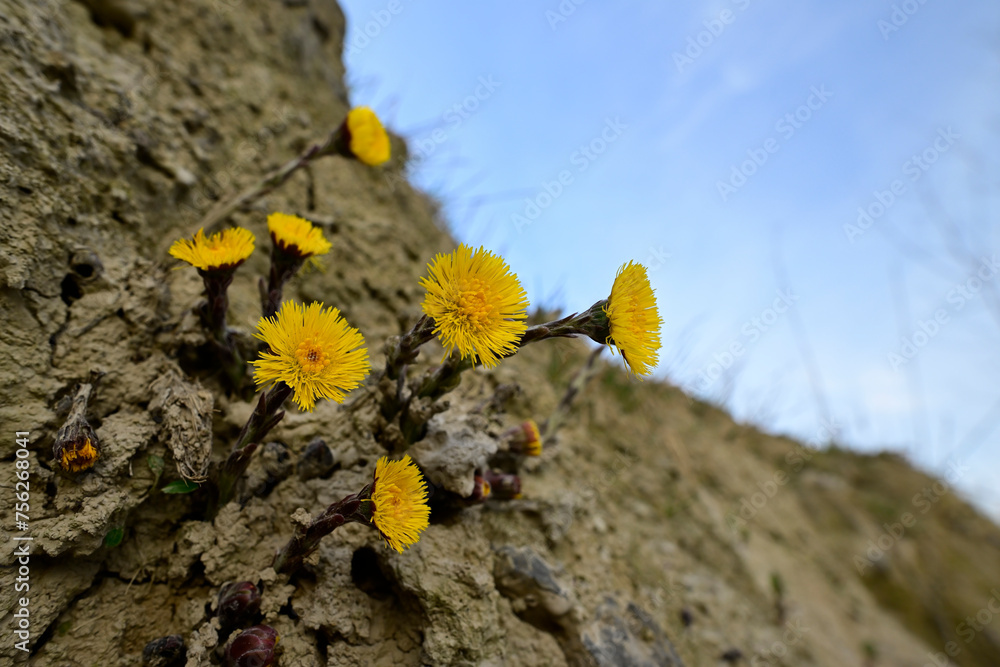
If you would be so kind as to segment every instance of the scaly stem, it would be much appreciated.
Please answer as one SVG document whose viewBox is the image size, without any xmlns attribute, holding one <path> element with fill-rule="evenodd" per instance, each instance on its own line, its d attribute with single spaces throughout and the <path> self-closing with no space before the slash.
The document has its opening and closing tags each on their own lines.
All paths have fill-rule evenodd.
<svg viewBox="0 0 1000 667">
<path fill-rule="evenodd" d="M 254 410 L 240 432 L 228 458 L 221 468 L 218 482 L 219 496 L 218 507 L 222 507 L 232 499 L 237 481 L 241 478 L 249 465 L 252 455 L 263 439 L 281 420 L 285 413 L 279 408 L 292 393 L 292 389 L 280 381 L 270 392 L 263 392 Z"/>
<path fill-rule="evenodd" d="M 275 554 L 272 566 L 277 573 L 292 573 L 300 566 L 303 560 L 317 548 L 321 539 L 346 522 L 371 523 L 372 506 L 369 501 L 371 494 L 370 484 L 360 492 L 347 497 L 331 505 L 307 526 L 298 525 L 293 536 L 285 546 Z"/>
<path fill-rule="evenodd" d="M 207 300 L 200 312 L 203 325 L 211 336 L 214 348 L 222 367 L 234 390 L 239 391 L 246 373 L 245 364 L 229 331 L 227 322 L 228 298 L 228 288 L 232 283 L 235 267 L 209 271 L 198 270 L 204 283 Z"/>
<path fill-rule="evenodd" d="M 228 218 L 233 212 L 248 205 L 284 184 L 295 172 L 319 158 L 336 153 L 344 154 L 347 150 L 344 144 L 344 128 L 343 123 L 338 129 L 332 132 L 322 141 L 313 144 L 297 157 L 269 173 L 256 183 L 239 194 L 218 204 L 203 218 L 201 226 L 209 233 Z"/>
</svg>

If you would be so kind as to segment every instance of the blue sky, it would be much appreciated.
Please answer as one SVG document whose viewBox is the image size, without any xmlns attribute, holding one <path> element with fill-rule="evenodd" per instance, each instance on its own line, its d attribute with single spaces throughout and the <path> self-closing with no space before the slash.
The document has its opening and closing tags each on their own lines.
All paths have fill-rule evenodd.
<svg viewBox="0 0 1000 667">
<path fill-rule="evenodd" d="M 988 261 L 1000 248 L 1000 5 L 989 0 L 825 3 L 728 0 L 686 7 L 652 1 L 435 4 L 404 0 L 344 0 L 349 24 L 345 52 L 353 104 L 368 104 L 411 143 L 413 181 L 442 200 L 446 218 L 458 239 L 503 253 L 534 301 L 578 311 L 606 295 L 618 267 L 631 258 L 648 265 L 664 321 L 660 374 L 704 398 L 724 402 L 738 419 L 811 441 L 824 441 L 833 428 L 839 441 L 858 449 L 904 451 L 921 467 L 940 471 L 950 457 L 970 468 L 957 482 L 966 497 L 1000 517 L 1000 385 L 1000 277 Z"/>
</svg>

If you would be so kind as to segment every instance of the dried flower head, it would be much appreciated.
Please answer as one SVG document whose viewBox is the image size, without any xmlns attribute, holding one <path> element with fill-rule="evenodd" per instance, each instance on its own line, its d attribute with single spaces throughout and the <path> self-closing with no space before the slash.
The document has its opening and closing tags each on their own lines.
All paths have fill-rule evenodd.
<svg viewBox="0 0 1000 667">
<path fill-rule="evenodd" d="M 267 222 L 271 238 L 274 244 L 282 250 L 302 259 L 318 255 L 326 254 L 332 247 L 331 243 L 325 238 L 321 229 L 315 226 L 309 221 L 299 217 L 279 212 L 268 215 Z"/>
<path fill-rule="evenodd" d="M 610 335 L 606 341 L 607 345 L 614 345 L 621 353 L 630 371 L 636 375 L 648 375 L 657 364 L 660 341 L 661 320 L 658 314 L 656 300 L 644 266 L 630 262 L 619 269 L 609 298 L 604 308 L 610 323 Z"/>
<path fill-rule="evenodd" d="M 390 141 L 388 135 L 379 119 L 372 109 L 363 106 L 352 109 L 348 114 L 346 121 L 346 125 L 349 136 L 349 150 L 360 161 L 370 166 L 376 166 L 388 161 L 390 157 Z"/>
<path fill-rule="evenodd" d="M 371 501 L 373 505 L 372 521 L 390 547 L 399 552 L 417 542 L 420 534 L 429 524 L 429 507 L 427 503 L 427 487 L 419 470 L 407 454 L 402 460 L 391 462 L 384 456 L 377 461 L 371 493 Z"/>
<path fill-rule="evenodd" d="M 421 279 L 420 284 L 427 290 L 422 306 L 423 312 L 435 321 L 435 329 L 448 353 L 457 348 L 463 358 L 476 356 L 486 368 L 496 367 L 502 357 L 516 352 L 518 342 L 526 329 L 526 311 L 528 304 L 526 293 L 503 259 L 481 247 L 475 251 L 462 244 L 451 254 L 438 254 L 429 266 L 430 277 Z"/>
<path fill-rule="evenodd" d="M 61 468 L 67 472 L 74 473 L 81 472 L 90 468 L 94 465 L 101 455 L 101 447 L 98 437 L 85 418 L 77 414 L 70 417 L 57 434 L 53 447 L 53 455 Z"/>
<path fill-rule="evenodd" d="M 206 238 L 203 229 L 199 229 L 191 240 L 181 239 L 175 242 L 168 251 L 170 255 L 188 263 L 203 271 L 212 271 L 235 268 L 244 262 L 253 252 L 255 237 L 249 230 L 237 227 L 225 229 Z"/>
<path fill-rule="evenodd" d="M 294 401 L 304 410 L 312 411 L 317 398 L 329 398 L 341 403 L 349 392 L 358 386 L 370 370 L 370 363 L 361 333 L 348 325 L 335 307 L 324 308 L 322 303 L 315 302 L 307 306 L 287 301 L 273 318 L 261 317 L 255 336 L 267 344 L 270 351 L 261 352 L 259 360 L 252 362 L 255 368 L 254 380 L 257 385 L 282 382 L 292 389 Z"/>
</svg>

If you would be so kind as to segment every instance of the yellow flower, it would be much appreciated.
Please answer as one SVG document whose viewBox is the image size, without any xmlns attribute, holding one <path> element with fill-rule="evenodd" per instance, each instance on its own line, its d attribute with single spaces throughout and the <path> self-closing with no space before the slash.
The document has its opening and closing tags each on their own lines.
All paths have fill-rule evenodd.
<svg viewBox="0 0 1000 667">
<path fill-rule="evenodd" d="M 358 386 L 370 370 L 370 364 L 362 335 L 358 330 L 349 326 L 336 308 L 324 308 L 322 303 L 315 302 L 307 306 L 293 302 L 286 302 L 273 318 L 261 317 L 255 336 L 269 345 L 269 351 L 262 352 L 259 359 L 253 362 L 255 369 L 254 381 L 258 386 L 271 382 L 283 382 L 293 390 L 293 399 L 303 410 L 312 411 L 317 398 L 330 398 L 341 404 L 349 392 Z"/>
<path fill-rule="evenodd" d="M 463 358 L 477 356 L 486 368 L 496 367 L 502 357 L 516 352 L 518 342 L 526 329 L 526 311 L 528 304 L 526 294 L 515 275 L 500 257 L 482 248 L 474 252 L 468 246 L 460 245 L 452 254 L 438 254 L 429 267 L 430 277 L 421 279 L 420 284 L 427 290 L 422 306 L 423 312 L 435 321 L 435 330 L 449 354 L 456 347 Z"/>
<path fill-rule="evenodd" d="M 661 320 L 658 314 L 656 300 L 644 266 L 630 262 L 619 269 L 609 299 L 603 310 L 609 318 L 610 336 L 605 342 L 618 348 L 632 373 L 636 375 L 648 375 L 656 365 L 660 346 L 660 332 Z"/>
<path fill-rule="evenodd" d="M 429 524 L 429 507 L 427 503 L 427 488 L 420 472 L 407 454 L 401 461 L 390 462 L 386 456 L 377 461 L 372 488 L 371 499 L 373 506 L 372 521 L 390 547 L 401 553 L 405 547 L 411 546 L 419 540 L 419 535 Z"/>
<path fill-rule="evenodd" d="M 267 221 L 269 231 L 274 244 L 284 250 L 298 257 L 303 258 L 325 254 L 331 249 L 332 245 L 323 235 L 322 230 L 303 218 L 278 212 L 269 215 Z"/>
<path fill-rule="evenodd" d="M 370 166 L 376 166 L 388 161 L 390 157 L 390 141 L 387 133 L 374 111 L 368 107 L 358 107 L 351 110 L 348 114 L 346 122 L 350 141 L 350 151 L 360 161 Z"/>
<path fill-rule="evenodd" d="M 168 251 L 170 255 L 188 263 L 203 271 L 210 271 L 238 267 L 253 253 L 255 237 L 249 230 L 236 227 L 225 229 L 206 238 L 203 229 L 199 229 L 192 240 L 182 239 L 175 242 Z"/>
</svg>

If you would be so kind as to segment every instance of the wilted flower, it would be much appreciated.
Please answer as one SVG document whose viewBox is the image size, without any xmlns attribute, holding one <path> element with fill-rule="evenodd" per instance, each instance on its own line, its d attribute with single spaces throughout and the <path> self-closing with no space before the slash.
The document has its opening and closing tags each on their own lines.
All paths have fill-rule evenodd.
<svg viewBox="0 0 1000 667">
<path fill-rule="evenodd" d="M 362 335 L 358 330 L 349 326 L 335 307 L 324 308 L 322 303 L 315 302 L 307 306 L 287 301 L 273 318 L 261 317 L 255 336 L 267 344 L 270 350 L 262 352 L 259 359 L 253 362 L 255 373 L 254 380 L 258 386 L 273 382 L 282 382 L 292 389 L 294 401 L 304 410 L 312 411 L 318 398 L 329 398 L 341 403 L 348 393 L 359 385 L 370 369 L 370 364 Z"/>
<path fill-rule="evenodd" d="M 422 307 L 425 314 L 434 320 L 435 329 L 448 353 L 457 348 L 462 358 L 475 357 L 487 368 L 495 367 L 503 357 L 515 352 L 520 338 L 527 328 L 525 322 L 528 303 L 524 289 L 502 258 L 482 248 L 475 251 L 461 244 L 452 254 L 439 254 L 429 266 L 430 276 L 422 279 L 420 284 L 427 290 Z"/>
<path fill-rule="evenodd" d="M 191 240 L 181 239 L 172 244 L 169 255 L 186 262 L 203 271 L 212 271 L 235 268 L 244 262 L 254 251 L 255 236 L 248 230 L 236 227 L 227 229 L 206 237 L 203 229 L 199 229 Z"/>
<path fill-rule="evenodd" d="M 618 348 L 631 372 L 636 375 L 648 375 L 656 365 L 660 346 L 660 331 L 661 321 L 658 314 L 656 300 L 644 266 L 630 262 L 619 269 L 604 310 L 609 320 L 610 335 L 605 342 Z"/>
<path fill-rule="evenodd" d="M 348 114 L 345 125 L 348 136 L 348 144 L 350 153 L 360 161 L 370 166 L 377 166 L 389 160 L 391 152 L 389 137 L 377 115 L 368 107 L 363 106 L 352 109 Z"/>
<path fill-rule="evenodd" d="M 408 455 L 401 460 L 390 462 L 386 456 L 377 461 L 371 493 L 371 501 L 373 506 L 372 521 L 390 547 L 401 553 L 405 547 L 411 546 L 419 540 L 419 535 L 429 524 L 429 508 L 427 502 L 427 487 L 419 470 Z"/>
<path fill-rule="evenodd" d="M 91 468 L 101 456 L 101 448 L 98 436 L 81 413 L 72 415 L 58 432 L 53 447 L 53 456 L 63 470 L 72 473 L 80 472 Z"/>
</svg>

